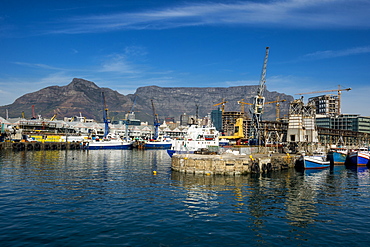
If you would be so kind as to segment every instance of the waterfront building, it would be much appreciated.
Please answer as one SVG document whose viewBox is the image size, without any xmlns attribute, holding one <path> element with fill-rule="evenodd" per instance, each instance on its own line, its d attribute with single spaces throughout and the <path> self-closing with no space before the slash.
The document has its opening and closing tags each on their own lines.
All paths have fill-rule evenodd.
<svg viewBox="0 0 370 247">
<path fill-rule="evenodd" d="M 217 131 L 222 132 L 222 112 L 220 108 L 216 109 L 218 110 L 212 110 L 211 115 L 211 119 L 214 126 L 217 130 Z"/>
<path fill-rule="evenodd" d="M 334 129 L 339 130 L 348 130 L 357 132 L 370 133 L 370 117 L 365 117 L 358 114 L 340 114 L 342 115 L 330 116 L 316 115 L 316 123 L 318 127 Z"/>
<path fill-rule="evenodd" d="M 328 95 L 323 95 L 315 97 L 312 97 L 308 99 L 308 104 L 314 106 L 315 108 L 316 114 L 321 115 L 331 116 L 335 116 L 340 115 L 340 99 L 338 95 L 330 94 L 326 94 Z"/>
</svg>

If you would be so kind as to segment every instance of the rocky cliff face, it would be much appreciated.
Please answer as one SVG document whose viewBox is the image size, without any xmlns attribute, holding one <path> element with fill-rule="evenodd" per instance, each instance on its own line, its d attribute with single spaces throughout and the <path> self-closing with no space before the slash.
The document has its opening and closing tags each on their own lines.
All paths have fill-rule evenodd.
<svg viewBox="0 0 370 247">
<path fill-rule="evenodd" d="M 151 105 L 150 99 L 152 99 L 155 105 L 156 111 L 161 118 L 168 117 L 175 117 L 175 120 L 179 120 L 179 116 L 185 113 L 188 115 L 196 115 L 196 107 L 198 104 L 198 114 L 200 117 L 204 117 L 213 110 L 217 109 L 219 107 L 213 105 L 222 102 L 224 98 L 227 102 L 225 105 L 225 111 L 240 111 L 242 106 L 236 102 L 242 101 L 252 103 L 253 98 L 257 93 L 258 86 L 243 86 L 222 88 L 220 87 L 211 88 L 207 87 L 203 88 L 185 87 L 164 88 L 155 86 L 150 86 L 138 88 L 135 94 L 137 97 L 136 101 L 138 106 L 134 108 L 140 111 L 136 115 L 142 118 L 147 118 L 143 113 L 148 113 L 148 109 Z M 293 100 L 292 96 L 287 95 L 275 92 L 270 92 L 266 90 L 264 94 L 267 102 L 275 101 L 279 95 L 280 100 L 286 99 L 286 102 L 281 103 L 281 116 L 288 113 L 289 107 L 289 103 Z M 265 107 L 265 113 L 262 118 L 265 120 L 274 120 L 276 115 L 275 108 L 276 104 L 267 104 Z M 249 105 L 244 105 L 246 113 L 250 107 Z M 133 100 L 134 95 L 127 95 Z"/>
<path fill-rule="evenodd" d="M 82 79 L 74 78 L 71 83 L 66 86 L 51 86 L 32 93 L 27 94 L 17 99 L 13 104 L 0 107 L 0 116 L 4 117 L 6 108 L 9 112 L 9 117 L 20 117 L 23 110 L 27 118 L 32 118 L 32 113 L 31 106 L 35 105 L 35 113 L 41 115 L 47 119 L 57 113 L 57 119 L 62 119 L 66 117 L 78 116 L 80 113 L 87 118 L 93 118 L 98 121 L 102 121 L 102 114 L 103 106 L 101 92 L 104 92 L 110 118 L 117 120 L 123 119 L 125 114 L 130 111 L 136 96 L 134 110 L 138 119 L 145 121 L 153 122 L 153 115 L 151 101 L 152 98 L 157 113 L 162 120 L 167 117 L 173 117 L 178 121 L 181 114 L 196 115 L 196 106 L 198 106 L 198 114 L 201 118 L 217 108 L 218 107 L 212 105 L 222 102 L 224 98 L 228 103 L 225 104 L 225 111 L 240 111 L 240 106 L 236 102 L 244 99 L 245 102 L 251 102 L 257 91 L 257 86 L 243 86 L 223 88 L 206 88 L 180 87 L 166 88 L 154 86 L 140 87 L 135 93 L 126 96 L 119 93 L 108 88 L 100 88 L 93 82 Z M 266 90 L 264 95 L 267 102 L 276 100 L 277 96 L 288 101 L 281 104 L 281 115 L 287 114 L 289 103 L 294 97 L 275 92 L 270 92 Z M 271 120 L 275 118 L 275 104 L 267 104 L 265 108 L 265 113 L 262 118 L 266 120 Z M 245 109 L 249 108 L 246 104 Z"/>
</svg>

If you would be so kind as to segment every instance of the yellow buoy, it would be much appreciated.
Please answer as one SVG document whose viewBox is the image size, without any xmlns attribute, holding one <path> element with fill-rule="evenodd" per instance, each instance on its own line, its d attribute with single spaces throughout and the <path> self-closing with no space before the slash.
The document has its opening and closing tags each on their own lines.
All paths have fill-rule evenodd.
<svg viewBox="0 0 370 247">
<path fill-rule="evenodd" d="M 155 171 L 153 171 L 153 175 L 156 175 L 158 173 Z"/>
</svg>

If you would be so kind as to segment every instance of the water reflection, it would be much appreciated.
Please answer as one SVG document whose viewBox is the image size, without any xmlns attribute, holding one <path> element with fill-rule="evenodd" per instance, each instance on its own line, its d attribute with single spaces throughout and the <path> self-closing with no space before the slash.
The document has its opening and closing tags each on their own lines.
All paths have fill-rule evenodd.
<svg viewBox="0 0 370 247">
<path fill-rule="evenodd" d="M 318 222 L 327 222 L 319 218 L 322 205 L 338 206 L 342 206 L 342 201 L 341 196 L 349 186 L 342 186 L 343 180 L 339 178 L 348 175 L 347 169 L 338 168 L 335 170 L 306 171 L 302 173 L 293 170 L 289 170 L 263 175 L 258 175 L 254 174 L 243 176 L 211 176 L 190 174 L 186 174 L 178 172 L 172 172 L 171 179 L 179 182 L 173 186 L 181 186 L 187 190 L 187 197 L 183 202 L 187 208 L 189 216 L 194 217 L 206 216 L 211 217 L 222 215 L 236 214 L 231 219 L 237 214 L 242 214 L 247 215 L 251 225 L 251 230 L 255 231 L 257 235 L 261 234 L 261 229 L 269 228 L 273 227 L 277 231 L 285 226 L 273 224 L 282 219 L 289 226 L 293 227 L 291 231 L 293 232 L 299 229 L 304 229 Z M 368 178 L 368 172 L 363 173 L 356 174 Z M 221 206 L 219 204 L 227 204 L 229 207 Z M 298 231 L 296 237 L 302 233 Z"/>
<path fill-rule="evenodd" d="M 209 245 L 221 245 L 225 238 L 236 243 L 251 243 L 255 245 L 269 244 L 274 245 L 285 244 L 293 241 L 295 245 L 307 242 L 314 235 L 316 239 L 327 239 L 339 232 L 344 236 L 343 230 L 351 217 L 347 212 L 352 212 L 353 201 L 357 206 L 357 210 L 368 209 L 369 195 L 369 172 L 367 168 L 347 169 L 343 166 L 336 166 L 331 169 L 299 172 L 292 169 L 264 174 L 253 174 L 242 176 L 214 176 L 187 174 L 171 171 L 171 161 L 165 151 L 149 150 L 97 150 L 91 151 L 60 151 L 10 152 L 0 152 L 0 227 L 11 229 L 14 233 L 26 235 L 37 235 L 43 232 L 43 224 L 72 233 L 79 233 L 81 227 L 90 227 L 102 238 L 109 232 L 122 234 L 125 238 L 132 233 L 131 241 L 141 234 L 146 236 L 149 244 L 156 236 L 165 236 L 179 241 L 178 235 L 190 236 L 182 244 L 187 245 L 196 244 L 199 239 L 207 239 Z M 339 216 L 348 217 L 341 226 L 337 226 Z M 357 226 L 363 224 L 363 214 L 360 219 L 353 224 Z M 134 241 L 127 245 L 144 245 Z M 78 235 L 79 239 L 73 239 L 81 242 L 84 236 Z M 116 235 L 109 235 L 108 239 L 115 239 Z M 39 224 L 39 227 L 32 228 L 32 224 Z M 65 230 L 59 223 L 65 224 Z M 11 219 L 8 224 L 5 219 Z M 332 235 L 326 234 L 330 230 Z"/>
</svg>

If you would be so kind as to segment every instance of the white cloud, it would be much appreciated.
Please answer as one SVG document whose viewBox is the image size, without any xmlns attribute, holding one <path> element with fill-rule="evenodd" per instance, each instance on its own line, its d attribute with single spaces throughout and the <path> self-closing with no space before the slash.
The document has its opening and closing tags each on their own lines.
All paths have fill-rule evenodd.
<svg viewBox="0 0 370 247">
<path fill-rule="evenodd" d="M 22 62 L 14 62 L 14 64 L 15 64 L 28 67 L 40 69 L 55 70 L 67 70 L 63 68 L 54 67 L 49 65 L 43 64 L 30 63 Z"/>
<path fill-rule="evenodd" d="M 195 3 L 174 6 L 161 9 L 149 10 L 133 13 L 127 13 L 111 14 L 92 16 L 81 16 L 69 19 L 60 24 L 62 27 L 52 32 L 61 33 L 79 33 L 104 32 L 116 30 L 135 29 L 162 29 L 175 28 L 189 26 L 212 25 L 275 25 L 280 27 L 311 28 L 345 28 L 349 27 L 370 28 L 370 2 L 362 0 L 278 0 L 274 1 L 259 2 L 255 1 L 236 1 L 233 3 L 219 3 L 215 2 Z"/>
<path fill-rule="evenodd" d="M 135 64 L 131 62 L 129 57 L 125 54 L 112 54 L 105 57 L 103 63 L 102 61 L 101 67 L 98 72 L 113 72 L 121 74 L 138 74 L 142 72 L 139 65 Z M 141 52 L 137 50 L 139 49 L 126 48 L 126 52 L 130 54 L 130 56 L 139 56 L 138 52 Z"/>
<path fill-rule="evenodd" d="M 332 51 L 334 50 L 319 51 L 312 53 L 304 55 L 304 59 L 314 60 L 321 59 L 331 58 L 347 56 L 355 55 L 360 54 L 370 53 L 370 46 L 365 46 L 361 47 L 356 47 L 343 50 Z"/>
</svg>

